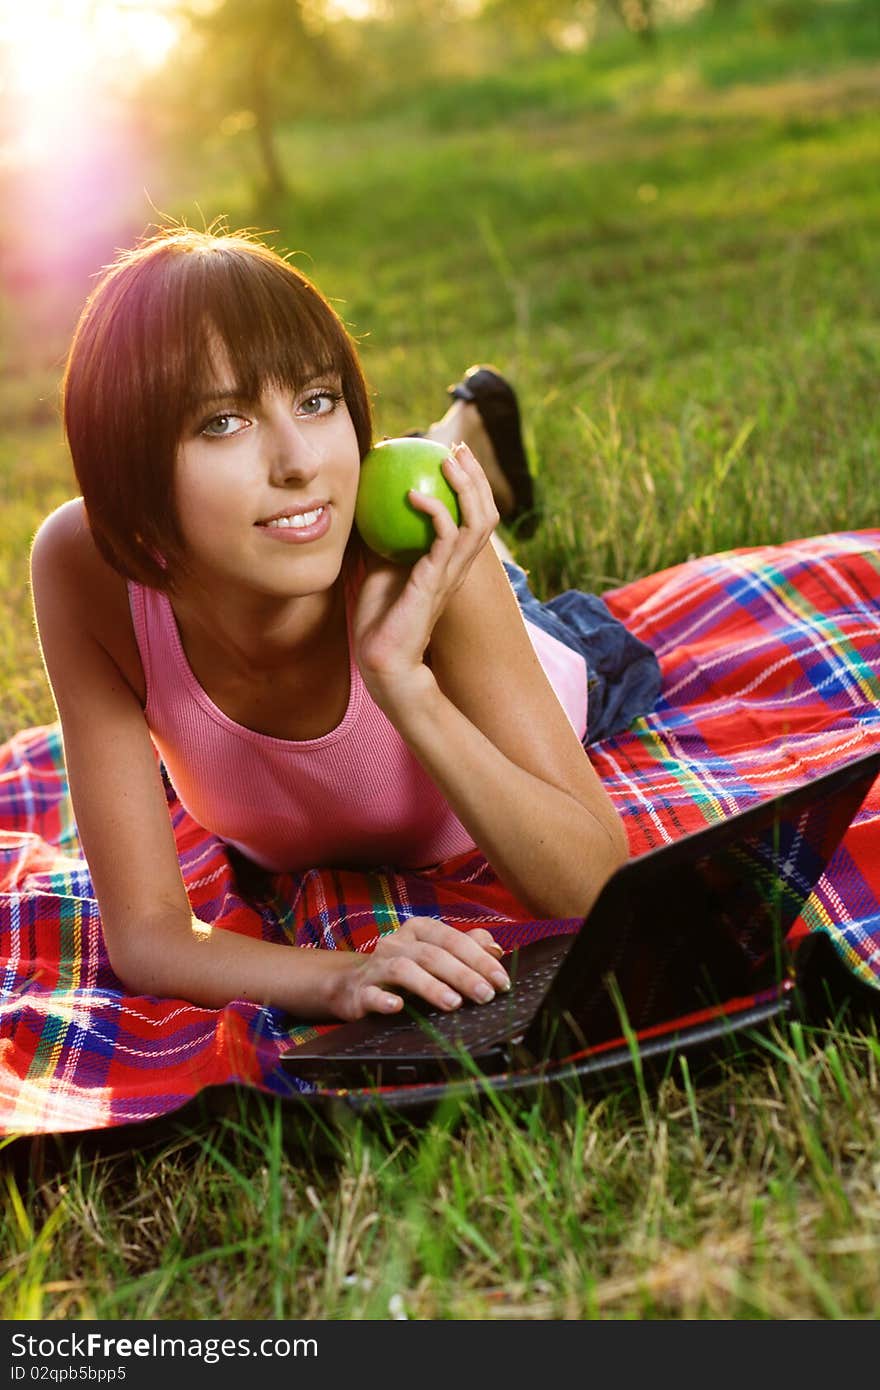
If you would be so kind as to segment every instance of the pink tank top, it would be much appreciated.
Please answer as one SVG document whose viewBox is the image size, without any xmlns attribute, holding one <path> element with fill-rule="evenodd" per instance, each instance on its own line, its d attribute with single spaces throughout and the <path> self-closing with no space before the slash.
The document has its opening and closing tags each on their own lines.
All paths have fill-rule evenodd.
<svg viewBox="0 0 880 1390">
<path fill-rule="evenodd" d="M 472 838 L 364 686 L 357 664 L 350 658 L 350 698 L 340 725 L 318 739 L 295 741 L 267 736 L 234 722 L 208 697 L 188 665 L 170 599 L 162 592 L 128 581 L 129 602 L 146 684 L 145 715 L 151 736 L 182 804 L 196 822 L 269 871 L 278 872 L 324 867 L 427 867 L 475 847 Z M 533 644 L 563 707 L 581 738 L 586 728 L 587 678 L 583 658 L 550 635 L 526 623 Z"/>
</svg>

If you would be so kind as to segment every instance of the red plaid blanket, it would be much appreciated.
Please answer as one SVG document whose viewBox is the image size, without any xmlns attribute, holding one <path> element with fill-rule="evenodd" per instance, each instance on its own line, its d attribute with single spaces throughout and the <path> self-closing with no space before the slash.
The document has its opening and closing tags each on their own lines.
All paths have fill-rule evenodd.
<svg viewBox="0 0 880 1390">
<path fill-rule="evenodd" d="M 663 692 L 652 715 L 589 751 L 624 820 L 635 855 L 852 758 L 880 741 L 880 531 L 839 534 L 695 559 L 604 595 L 613 612 L 658 652 L 663 672 Z M 291 1079 L 278 1068 L 278 1057 L 311 1030 L 294 1030 L 281 1012 L 238 1001 L 215 1011 L 172 1000 L 127 996 L 109 968 L 87 868 L 80 851 L 66 787 L 59 730 L 50 726 L 18 733 L 0 752 L 0 1128 L 10 1134 L 98 1129 L 151 1118 L 176 1110 L 205 1087 L 237 1082 L 289 1094 Z M 169 784 L 167 791 L 183 873 L 197 916 L 229 930 L 323 948 L 364 950 L 412 913 L 440 914 L 459 927 L 487 924 L 501 944 L 511 947 L 548 932 L 571 931 L 573 923 L 528 920 L 475 853 L 422 873 L 314 871 L 270 878 L 249 872 L 183 812 Z M 880 986 L 880 792 L 873 790 L 792 934 L 827 932 L 841 958 L 863 981 Z"/>
</svg>

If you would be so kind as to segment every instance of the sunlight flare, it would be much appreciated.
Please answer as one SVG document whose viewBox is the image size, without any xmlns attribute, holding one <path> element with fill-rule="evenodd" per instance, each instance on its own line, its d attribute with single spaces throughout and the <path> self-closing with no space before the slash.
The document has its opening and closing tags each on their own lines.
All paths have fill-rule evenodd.
<svg viewBox="0 0 880 1390">
<path fill-rule="evenodd" d="M 106 92 L 123 87 L 144 73 L 163 64 L 180 35 L 166 0 L 32 0 L 0 0 L 0 59 L 3 75 L 3 93 L 10 112 L 7 118 L 11 148 L 5 154 L 14 162 L 37 162 L 51 155 L 53 148 L 87 127 Z"/>
</svg>

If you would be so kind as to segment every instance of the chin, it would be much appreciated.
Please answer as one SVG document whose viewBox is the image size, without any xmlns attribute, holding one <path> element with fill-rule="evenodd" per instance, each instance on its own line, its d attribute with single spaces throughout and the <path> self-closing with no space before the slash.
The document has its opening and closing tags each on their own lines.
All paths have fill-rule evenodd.
<svg viewBox="0 0 880 1390">
<path fill-rule="evenodd" d="M 264 569 L 259 578 L 255 572 L 253 578 L 263 587 L 280 597 L 302 597 L 326 591 L 334 587 L 340 578 L 346 554 L 337 552 L 332 554 L 314 555 L 297 554 L 295 563 L 284 565 L 271 577 L 267 576 Z"/>
</svg>

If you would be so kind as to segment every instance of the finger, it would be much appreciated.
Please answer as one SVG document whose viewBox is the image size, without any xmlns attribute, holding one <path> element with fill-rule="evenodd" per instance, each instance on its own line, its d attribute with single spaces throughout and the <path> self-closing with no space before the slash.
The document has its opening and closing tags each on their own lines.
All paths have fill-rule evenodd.
<svg viewBox="0 0 880 1390">
<path fill-rule="evenodd" d="M 437 537 L 446 542 L 463 541 L 463 554 L 477 553 L 485 544 L 500 519 L 492 491 L 481 465 L 466 445 L 460 444 L 441 462 L 445 479 L 456 493 L 458 501 L 459 521 L 457 525 L 442 500 L 414 490 L 408 494 L 408 499 L 415 510 L 431 516 Z"/>
<path fill-rule="evenodd" d="M 450 484 L 457 491 L 464 523 L 477 529 L 487 526 L 491 530 L 498 524 L 499 516 L 493 492 L 487 476 L 479 461 L 467 445 L 463 443 L 457 445 L 449 459 L 444 461 L 444 471 Z"/>
<path fill-rule="evenodd" d="M 469 483 L 459 494 L 460 514 L 460 523 L 456 524 L 445 504 L 439 499 L 415 492 L 408 495 L 415 509 L 429 515 L 434 523 L 435 539 L 430 552 L 435 560 L 456 556 L 466 563 L 480 551 L 490 536 L 495 524 L 474 496 L 473 489 Z M 438 540 L 442 543 L 439 551 L 434 550 Z"/>
<path fill-rule="evenodd" d="M 479 460 L 467 444 L 463 441 L 455 446 L 450 456 L 451 459 L 474 484 L 478 487 L 480 491 L 491 496 L 491 487 L 486 473 Z"/>
<path fill-rule="evenodd" d="M 490 1002 L 495 997 L 496 988 L 490 977 L 497 974 L 500 988 L 507 986 L 507 978 L 488 953 L 484 953 L 486 968 L 481 971 L 479 963 L 475 966 L 466 963 L 457 955 L 441 947 L 426 943 L 416 946 L 414 958 L 417 964 L 460 994 L 479 1004 Z"/>
<path fill-rule="evenodd" d="M 376 985 L 365 985 L 359 992 L 360 1018 L 366 1012 L 376 1012 L 384 1014 L 393 1014 L 401 1011 L 404 1002 L 401 996 L 386 990 Z"/>
<path fill-rule="evenodd" d="M 413 916 L 406 921 L 398 933 L 398 937 L 404 931 L 409 931 L 416 940 L 429 941 L 455 953 L 464 953 L 463 958 L 470 960 L 481 959 L 481 953 L 487 948 L 500 949 L 489 931 L 484 928 L 473 928 L 466 930 L 455 928 L 441 918 L 422 916 Z M 392 937 L 386 937 L 385 940 L 392 940 Z"/>
<path fill-rule="evenodd" d="M 458 532 L 458 526 L 445 503 L 440 499 L 425 493 L 421 493 L 412 489 L 407 495 L 409 501 L 414 509 L 430 516 L 433 521 L 436 534 L 442 539 L 454 539 Z"/>
<path fill-rule="evenodd" d="M 484 949 L 496 955 L 499 959 L 505 954 L 504 949 L 494 938 L 489 931 L 483 928 L 473 928 L 468 933 L 469 938 L 476 941 Z"/>
<path fill-rule="evenodd" d="M 509 977 L 505 969 L 500 965 L 494 950 L 490 952 L 476 937 L 476 931 L 485 936 L 494 948 L 495 944 L 489 934 L 482 929 L 469 932 L 462 932 L 437 919 L 411 919 L 414 937 L 428 950 L 441 952 L 443 957 L 455 959 L 464 969 L 464 975 L 459 967 L 453 967 L 453 973 L 449 973 L 450 966 L 435 956 L 431 956 L 431 968 L 444 975 L 454 986 L 480 1002 L 487 1002 L 484 991 L 477 993 L 481 980 L 490 984 L 493 990 L 507 991 L 510 987 Z M 426 964 L 424 952 L 418 952 L 417 958 Z"/>
<path fill-rule="evenodd" d="M 377 973 L 381 974 L 382 980 L 393 986 L 419 996 L 440 1010 L 449 1011 L 461 1006 L 462 996 L 443 979 L 432 973 L 411 956 L 399 955 L 383 962 L 376 961 Z M 417 944 L 414 949 L 419 949 Z"/>
</svg>

